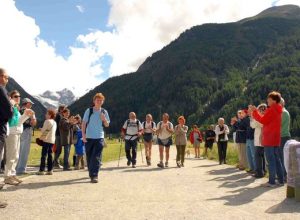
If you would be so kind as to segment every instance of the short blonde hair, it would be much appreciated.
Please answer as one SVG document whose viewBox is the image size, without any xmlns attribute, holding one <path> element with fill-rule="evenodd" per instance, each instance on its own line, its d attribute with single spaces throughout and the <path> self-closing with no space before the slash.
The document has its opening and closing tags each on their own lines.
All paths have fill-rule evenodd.
<svg viewBox="0 0 300 220">
<path fill-rule="evenodd" d="M 93 101 L 95 101 L 97 98 L 105 100 L 105 96 L 101 93 L 95 93 L 97 94 L 93 97 Z"/>
<path fill-rule="evenodd" d="M 178 122 L 181 120 L 185 121 L 184 122 L 185 124 L 186 121 L 184 117 L 185 116 L 179 116 L 178 118 Z"/>
</svg>

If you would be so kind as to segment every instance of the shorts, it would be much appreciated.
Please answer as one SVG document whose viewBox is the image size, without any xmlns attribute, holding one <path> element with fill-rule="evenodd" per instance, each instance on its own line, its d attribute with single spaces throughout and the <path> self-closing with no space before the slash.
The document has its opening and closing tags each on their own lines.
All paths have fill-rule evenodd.
<svg viewBox="0 0 300 220">
<path fill-rule="evenodd" d="M 143 136 L 144 141 L 148 143 L 152 142 L 153 138 L 153 134 L 151 133 L 145 133 Z"/>
<path fill-rule="evenodd" d="M 210 141 L 206 141 L 205 144 L 205 148 L 207 148 L 212 149 L 213 147 L 214 142 Z"/>
<path fill-rule="evenodd" d="M 166 139 L 162 139 L 158 138 L 158 145 L 162 146 L 169 147 L 173 144 L 172 139 L 172 137 L 170 137 Z"/>
</svg>

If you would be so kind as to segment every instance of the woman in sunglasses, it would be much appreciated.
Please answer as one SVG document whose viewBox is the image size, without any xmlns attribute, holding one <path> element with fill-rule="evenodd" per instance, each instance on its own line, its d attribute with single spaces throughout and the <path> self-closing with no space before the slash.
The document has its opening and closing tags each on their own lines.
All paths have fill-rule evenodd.
<svg viewBox="0 0 300 220">
<path fill-rule="evenodd" d="M 16 168 L 18 161 L 19 156 L 20 140 L 21 135 L 23 131 L 23 124 L 27 119 L 33 115 L 33 111 L 30 109 L 25 110 L 23 115 L 20 114 L 19 109 L 20 97 L 20 93 L 15 90 L 10 93 L 10 99 L 13 110 L 13 116 L 9 121 L 9 134 L 6 140 L 6 160 L 4 178 L 4 183 L 6 184 L 13 185 L 17 185 L 22 182 L 21 180 L 16 177 Z"/>
</svg>

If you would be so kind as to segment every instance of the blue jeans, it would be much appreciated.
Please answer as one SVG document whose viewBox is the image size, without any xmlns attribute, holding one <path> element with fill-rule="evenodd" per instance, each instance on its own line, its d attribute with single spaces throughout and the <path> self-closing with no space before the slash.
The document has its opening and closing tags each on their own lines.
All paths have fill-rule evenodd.
<svg viewBox="0 0 300 220">
<path fill-rule="evenodd" d="M 291 139 L 290 137 L 282 137 L 281 140 L 281 144 L 279 152 L 280 158 L 283 168 L 284 176 L 285 181 L 287 177 L 287 173 L 284 165 L 284 147 L 287 141 Z"/>
<path fill-rule="evenodd" d="M 127 160 L 133 164 L 134 165 L 136 165 L 137 149 L 137 140 L 125 140 L 125 148 L 126 156 Z M 132 150 L 132 156 L 131 153 L 131 148 Z"/>
<path fill-rule="evenodd" d="M 48 171 L 52 171 L 53 167 L 52 150 L 53 144 L 44 142 L 42 148 L 41 158 L 40 171 L 45 171 L 46 161 L 46 157 L 47 159 L 47 163 Z"/>
<path fill-rule="evenodd" d="M 247 139 L 246 142 L 247 154 L 247 158 L 250 170 L 254 171 L 256 170 L 255 153 L 254 140 Z"/>
<path fill-rule="evenodd" d="M 255 153 L 256 169 L 256 175 L 260 177 L 263 177 L 265 175 L 266 171 L 265 168 L 266 170 L 266 165 L 264 151 L 264 147 L 256 146 L 255 149 Z"/>
<path fill-rule="evenodd" d="M 104 145 L 104 139 L 102 138 L 100 139 L 87 139 L 87 142 L 85 146 L 86 151 L 87 165 L 89 172 L 89 176 L 90 178 L 97 177 L 100 169 L 100 165 L 102 156 L 102 153 Z"/>
<path fill-rule="evenodd" d="M 64 162 L 63 169 L 68 169 L 70 168 L 69 161 L 69 157 L 70 153 L 71 145 L 65 145 L 64 148 Z"/>
<path fill-rule="evenodd" d="M 30 151 L 30 147 L 32 136 L 32 128 L 25 128 L 21 136 L 20 143 L 20 148 L 19 159 L 18 164 L 16 170 L 18 174 L 24 173 L 26 171 L 28 158 Z"/>
<path fill-rule="evenodd" d="M 269 183 L 271 184 L 275 184 L 275 183 L 276 173 L 278 178 L 279 183 L 284 183 L 283 174 L 283 167 L 280 158 L 280 151 L 279 147 L 265 147 L 265 153 L 268 164 L 269 172 Z"/>
</svg>

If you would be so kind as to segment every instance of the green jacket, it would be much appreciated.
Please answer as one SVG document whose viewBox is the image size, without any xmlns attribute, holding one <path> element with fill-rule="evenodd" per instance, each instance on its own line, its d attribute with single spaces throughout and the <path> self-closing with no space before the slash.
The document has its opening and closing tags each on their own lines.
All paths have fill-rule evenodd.
<svg viewBox="0 0 300 220">
<path fill-rule="evenodd" d="M 290 130 L 290 115 L 288 111 L 284 108 L 283 111 L 282 116 L 281 131 L 281 137 L 291 137 Z"/>
</svg>

